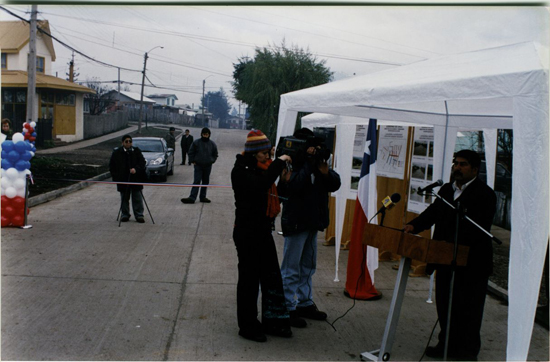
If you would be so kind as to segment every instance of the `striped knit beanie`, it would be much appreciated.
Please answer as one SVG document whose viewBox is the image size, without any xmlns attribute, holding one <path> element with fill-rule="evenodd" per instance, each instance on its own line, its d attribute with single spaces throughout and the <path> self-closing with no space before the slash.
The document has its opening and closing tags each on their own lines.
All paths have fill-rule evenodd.
<svg viewBox="0 0 550 362">
<path fill-rule="evenodd" d="M 247 136 L 245 147 L 245 153 L 256 153 L 260 151 L 267 150 L 271 150 L 271 143 L 267 137 L 262 131 L 258 130 L 252 130 Z"/>
</svg>

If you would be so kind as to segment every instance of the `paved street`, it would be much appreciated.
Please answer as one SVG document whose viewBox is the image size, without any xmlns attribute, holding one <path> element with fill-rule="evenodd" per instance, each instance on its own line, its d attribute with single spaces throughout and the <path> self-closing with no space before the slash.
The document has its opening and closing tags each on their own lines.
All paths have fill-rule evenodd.
<svg viewBox="0 0 550 362">
<path fill-rule="evenodd" d="M 146 224 L 139 224 L 133 219 L 119 227 L 116 219 L 119 206 L 119 196 L 114 185 L 97 184 L 32 208 L 29 218 L 32 229 L 2 228 L 2 315 L 1 360 L 198 360 L 237 361 L 266 360 L 290 361 L 359 360 L 362 352 L 374 350 L 380 347 L 397 272 L 391 268 L 394 262 L 382 262 L 376 274 L 376 286 L 385 295 L 380 301 L 352 301 L 343 295 L 348 251 L 340 252 L 339 282 L 334 281 L 334 247 L 322 246 L 324 233 L 319 234 L 318 270 L 314 277 L 315 300 L 320 309 L 327 312 L 331 323 L 342 316 L 333 326 L 325 322 L 309 321 L 306 329 L 293 329 L 294 336 L 290 339 L 268 336 L 268 343 L 255 343 L 239 337 L 236 316 L 237 254 L 231 237 L 234 212 L 233 194 L 231 188 L 210 188 L 207 194 L 213 203 L 184 205 L 179 200 L 189 195 L 188 187 L 146 187 L 143 192 L 155 222 L 146 214 Z M 410 278 L 391 356 L 392 360 L 419 361 L 436 319 L 435 304 L 427 303 L 429 278 Z M 483 323 L 481 360 L 500 361 L 506 358 L 507 306 L 488 295 Z M 220 156 L 212 171 L 211 184 L 230 186 L 230 173 L 236 154 L 242 151 L 247 131 L 212 129 L 212 138 L 218 145 Z M 549 361 L 548 331 L 535 323 L 528 359 Z M 168 183 L 191 184 L 193 176 L 192 166 L 180 166 L 181 156 L 178 139 L 174 176 L 169 177 Z M 275 235 L 281 262 L 283 237 Z M 193 136 L 199 137 L 200 128 L 191 128 Z"/>
</svg>

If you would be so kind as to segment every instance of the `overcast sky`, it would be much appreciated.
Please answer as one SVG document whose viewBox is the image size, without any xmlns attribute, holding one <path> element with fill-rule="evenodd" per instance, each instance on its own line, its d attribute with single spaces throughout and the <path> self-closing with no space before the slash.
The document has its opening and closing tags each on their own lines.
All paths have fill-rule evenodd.
<svg viewBox="0 0 550 362">
<path fill-rule="evenodd" d="M 216 91 L 223 87 L 232 105 L 237 106 L 238 102 L 233 98 L 231 85 L 233 66 L 242 56 L 254 57 L 255 47 L 279 46 L 285 38 L 286 44 L 307 49 L 320 60 L 324 60 L 337 79 L 388 69 L 434 57 L 533 40 L 548 46 L 549 40 L 548 8 L 542 7 L 492 6 L 458 7 L 408 6 L 404 7 L 382 6 L 191 6 L 184 5 L 166 6 L 38 5 L 39 19 L 48 19 L 54 36 L 88 56 L 114 66 L 130 69 L 121 71 L 121 80 L 141 84 L 144 54 L 157 46 L 164 46 L 150 52 L 147 67 L 148 83 L 165 89 L 145 87 L 145 95 L 160 93 L 177 94 L 177 104 L 199 105 L 202 92 L 202 82 L 206 78 L 206 91 Z M 75 53 L 75 61 L 79 82 L 94 77 L 102 81 L 117 81 L 118 68 L 100 65 Z M 53 75 L 65 78 L 72 51 L 54 41 L 57 58 L 52 68 Z M 25 19 L 30 19 L 30 5 L 1 5 Z M 0 10 L 0 20 L 17 20 L 12 15 Z M 140 92 L 140 85 L 131 85 L 131 91 Z"/>
</svg>

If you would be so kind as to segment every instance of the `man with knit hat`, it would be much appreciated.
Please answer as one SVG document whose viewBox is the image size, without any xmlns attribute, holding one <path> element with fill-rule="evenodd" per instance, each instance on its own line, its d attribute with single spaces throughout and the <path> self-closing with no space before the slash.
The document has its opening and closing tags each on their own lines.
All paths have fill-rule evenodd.
<svg viewBox="0 0 550 362">
<path fill-rule="evenodd" d="M 211 172 L 212 166 L 216 161 L 218 157 L 218 152 L 216 144 L 210 139 L 211 133 L 209 128 L 205 127 L 201 130 L 201 138 L 194 141 L 191 146 L 188 154 L 190 163 L 194 165 L 194 180 L 193 184 L 196 185 L 208 185 Z M 199 187 L 193 187 L 188 198 L 182 198 L 181 201 L 186 204 L 193 204 L 199 194 Z M 207 187 L 200 187 L 200 202 L 207 203 L 212 202 L 206 197 L 207 191 Z"/>
<path fill-rule="evenodd" d="M 283 155 L 272 161 L 270 140 L 259 130 L 251 130 L 247 136 L 244 153 L 236 155 L 236 161 L 231 173 L 231 179 L 235 200 L 235 220 L 233 235 L 238 257 L 237 312 L 237 318 L 240 336 L 256 342 L 266 342 L 266 334 L 282 337 L 291 337 L 290 318 L 286 305 L 276 248 L 271 229 L 271 223 L 280 211 L 280 204 L 274 182 L 279 177 L 286 178 L 286 162 L 292 162 L 290 156 Z M 262 292 L 261 303 L 261 323 L 258 319 L 258 295 L 260 287 Z"/>
</svg>

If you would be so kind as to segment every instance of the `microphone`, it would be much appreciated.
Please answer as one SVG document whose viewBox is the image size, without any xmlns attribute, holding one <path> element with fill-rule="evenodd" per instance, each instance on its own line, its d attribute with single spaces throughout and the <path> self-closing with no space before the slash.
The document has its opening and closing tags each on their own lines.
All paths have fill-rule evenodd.
<svg viewBox="0 0 550 362">
<path fill-rule="evenodd" d="M 440 179 L 435 182 L 427 186 L 422 188 L 420 186 L 417 190 L 417 193 L 421 193 L 427 191 L 431 192 L 433 188 L 441 186 L 444 184 L 443 180 Z"/>
<path fill-rule="evenodd" d="M 383 205 L 373 217 L 392 208 L 395 204 L 401 200 L 401 196 L 399 193 L 395 193 L 390 196 L 385 197 L 382 201 Z"/>
</svg>

